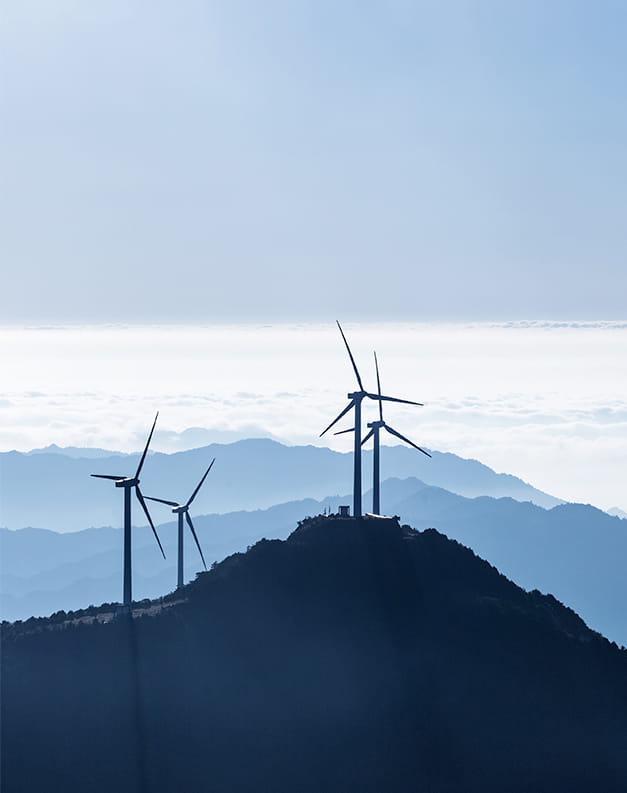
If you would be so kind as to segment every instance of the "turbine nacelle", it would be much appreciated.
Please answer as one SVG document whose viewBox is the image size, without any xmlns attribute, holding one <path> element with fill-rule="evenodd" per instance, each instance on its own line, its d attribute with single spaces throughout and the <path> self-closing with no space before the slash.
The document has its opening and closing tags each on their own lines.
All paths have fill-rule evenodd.
<svg viewBox="0 0 627 793">
<path fill-rule="evenodd" d="M 385 421 L 381 420 L 377 420 L 377 421 L 367 423 L 367 427 L 373 429 L 379 428 L 386 427 L 386 425 Z"/>
<path fill-rule="evenodd" d="M 128 478 L 121 479 L 115 482 L 115 487 L 131 487 L 135 486 L 139 484 L 139 479 L 135 477 L 126 477 Z"/>
<path fill-rule="evenodd" d="M 172 513 L 177 514 L 184 513 L 188 511 L 190 506 L 186 505 L 179 505 L 172 508 Z"/>
</svg>

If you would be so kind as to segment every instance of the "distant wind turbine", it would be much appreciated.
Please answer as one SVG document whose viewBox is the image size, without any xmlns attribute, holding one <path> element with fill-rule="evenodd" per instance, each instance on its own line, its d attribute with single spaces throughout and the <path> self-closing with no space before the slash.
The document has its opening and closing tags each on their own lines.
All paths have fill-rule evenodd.
<svg viewBox="0 0 627 793">
<path fill-rule="evenodd" d="M 373 513 L 377 515 L 380 514 L 380 446 L 379 432 L 382 427 L 385 430 L 424 454 L 431 458 L 430 454 L 397 431 L 388 425 L 383 418 L 383 410 L 382 406 L 383 402 L 379 400 L 379 420 L 366 424 L 370 431 L 363 439 L 361 443 L 364 444 L 373 436 Z M 381 389 L 378 362 L 376 352 L 374 352 L 377 382 L 378 394 L 381 395 Z M 353 431 L 353 428 L 334 433 L 337 435 Z"/>
<path fill-rule="evenodd" d="M 339 321 L 336 321 L 345 345 L 359 385 L 359 390 L 348 394 L 349 404 L 328 426 L 320 435 L 321 437 L 353 408 L 355 412 L 354 433 L 354 472 L 353 495 L 353 515 L 357 518 L 361 517 L 362 511 L 362 499 L 361 448 L 362 444 L 361 437 L 361 402 L 366 397 L 375 400 L 397 402 L 421 406 L 421 403 L 385 396 L 380 393 L 375 394 L 365 391 L 364 387 L 353 356 Z"/>
<path fill-rule="evenodd" d="M 143 466 L 159 413 L 157 412 L 145 447 L 134 476 L 130 477 L 107 475 L 91 474 L 92 477 L 107 479 L 115 481 L 115 486 L 124 488 L 124 559 L 123 582 L 123 604 L 126 609 L 130 609 L 132 604 L 131 561 L 131 490 L 134 489 L 137 498 L 148 520 L 163 556 L 165 558 L 163 548 L 139 487 L 139 476 Z"/>
<path fill-rule="evenodd" d="M 185 517 L 199 551 L 205 570 L 207 570 L 206 564 L 202 550 L 189 513 L 189 507 L 195 498 L 205 480 L 215 461 L 214 458 L 187 502 L 183 505 L 170 501 L 153 497 L 146 496 L 146 499 L 172 506 L 172 513 L 178 514 L 178 568 L 177 589 L 183 588 L 184 582 L 184 575 L 183 571 L 184 561 L 184 528 L 183 517 Z"/>
</svg>

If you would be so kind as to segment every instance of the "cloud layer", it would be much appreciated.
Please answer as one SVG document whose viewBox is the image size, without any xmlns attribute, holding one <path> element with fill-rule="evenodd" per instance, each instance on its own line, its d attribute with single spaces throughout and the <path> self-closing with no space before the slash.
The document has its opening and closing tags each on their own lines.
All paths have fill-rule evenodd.
<svg viewBox="0 0 627 793">
<path fill-rule="evenodd" d="M 317 438 L 320 432 L 343 407 L 356 382 L 337 331 L 331 326 L 280 326 L 43 328 L 0 330 L 4 353 L 3 368 L 10 388 L 0 395 L 0 448 L 27 450 L 52 443 L 130 451 L 140 447 L 155 410 L 162 411 L 153 447 L 165 451 L 265 435 L 288 443 L 321 444 L 348 450 L 351 436 Z M 513 473 L 556 496 L 603 506 L 625 506 L 624 475 L 627 459 L 627 324 L 595 322 L 455 324 L 349 325 L 346 330 L 367 388 L 374 388 L 371 347 L 377 346 L 384 392 L 425 402 L 424 409 L 387 404 L 385 420 L 418 443 L 482 460 L 496 469 Z"/>
</svg>

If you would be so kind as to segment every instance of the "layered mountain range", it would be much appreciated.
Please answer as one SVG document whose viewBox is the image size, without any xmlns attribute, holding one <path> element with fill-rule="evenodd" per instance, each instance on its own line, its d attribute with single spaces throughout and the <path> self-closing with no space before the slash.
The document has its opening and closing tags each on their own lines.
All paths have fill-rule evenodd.
<svg viewBox="0 0 627 793">
<path fill-rule="evenodd" d="M 621 644 L 627 644 L 627 627 L 621 612 L 627 593 L 621 562 L 627 555 L 627 523 L 586 505 L 564 504 L 515 477 L 496 473 L 478 462 L 435 452 L 432 461 L 401 446 L 382 449 L 384 469 L 418 469 L 427 481 L 415 477 L 386 479 L 381 490 L 383 511 L 421 529 L 433 527 L 471 547 L 525 588 L 550 592 L 577 610 L 589 625 Z M 107 451 L 53 448 L 27 454 L 11 453 L 0 456 L 3 518 L 12 513 L 16 519 L 40 515 L 44 528 L 0 529 L 0 615 L 8 621 L 119 600 L 121 583 L 121 500 L 119 494 L 88 475 L 92 470 L 116 472 L 135 469 L 136 455 L 111 455 Z M 168 455 L 150 454 L 142 481 L 145 493 L 177 498 L 188 496 L 189 485 L 213 453 L 219 458 L 195 504 L 194 519 L 208 562 L 219 561 L 265 537 L 284 540 L 297 520 L 351 503 L 350 495 L 332 495 L 338 482 L 350 482 L 352 456 L 314 447 L 287 447 L 268 440 L 251 440 Z M 140 525 L 133 531 L 133 589 L 136 599 L 165 595 L 175 587 L 175 526 L 168 508 L 154 503 L 152 511 L 168 557 L 164 562 L 148 528 Z M 76 528 L 86 515 L 99 512 L 112 517 L 111 526 L 64 533 L 50 530 L 51 525 Z M 265 508 L 258 507 L 278 493 L 320 492 L 324 486 L 330 487 L 321 499 L 297 498 Z M 186 549 L 186 581 L 203 568 L 191 541 Z M 228 504 L 252 505 L 258 508 L 218 513 Z M 370 502 L 370 492 L 365 492 L 364 505 Z"/>
<path fill-rule="evenodd" d="M 548 510 L 528 502 L 519 502 L 511 498 L 467 498 L 410 478 L 385 480 L 382 487 L 382 502 L 387 512 L 420 529 L 433 527 L 472 548 L 523 587 L 549 592 L 577 610 L 590 626 L 623 645 L 627 645 L 627 627 L 622 606 L 627 598 L 627 585 L 622 564 L 627 555 L 627 522 L 586 505 L 561 504 Z M 119 600 L 121 592 L 122 548 L 121 529 L 101 528 L 72 533 L 58 533 L 40 529 L 0 530 L 2 587 L 0 602 L 3 618 L 13 620 Z M 285 539 L 298 519 L 326 511 L 336 512 L 339 504 L 350 503 L 349 495 L 289 502 L 263 510 L 193 516 L 208 564 L 235 553 L 263 538 Z M 134 529 L 133 572 L 135 598 L 163 596 L 172 590 L 176 582 L 176 523 L 171 521 L 157 525 L 168 559 L 163 560 L 148 526 Z M 192 579 L 203 567 L 190 536 L 186 545 L 186 580 Z M 169 517 L 169 509 L 155 506 L 154 516 Z"/>
<path fill-rule="evenodd" d="M 228 444 L 217 444 L 172 454 L 150 453 L 142 472 L 143 494 L 169 499 L 185 499 L 214 456 L 216 463 L 207 484 L 199 494 L 195 506 L 197 514 L 219 513 L 267 508 L 280 503 L 308 498 L 322 499 L 331 494 L 345 492 L 339 485 L 352 483 L 352 454 L 335 452 L 327 448 L 310 446 L 286 446 L 268 439 L 251 439 Z M 91 527 L 121 525 L 121 507 L 115 493 L 102 482 L 90 477 L 90 473 L 131 475 L 136 470 L 139 455 L 108 454 L 102 450 L 83 450 L 83 456 L 77 457 L 78 449 L 70 448 L 67 453 L 57 447 L 36 453 L 9 452 L 0 454 L 0 524 L 11 529 L 38 527 L 60 531 L 75 531 Z M 385 478 L 414 476 L 423 482 L 468 497 L 483 495 L 498 497 L 506 496 L 546 507 L 556 506 L 561 500 L 540 491 L 515 476 L 495 472 L 479 462 L 448 453 L 433 452 L 430 460 L 409 447 L 393 446 L 382 448 L 382 471 Z M 363 451 L 364 483 L 372 482 L 372 451 Z"/>
</svg>

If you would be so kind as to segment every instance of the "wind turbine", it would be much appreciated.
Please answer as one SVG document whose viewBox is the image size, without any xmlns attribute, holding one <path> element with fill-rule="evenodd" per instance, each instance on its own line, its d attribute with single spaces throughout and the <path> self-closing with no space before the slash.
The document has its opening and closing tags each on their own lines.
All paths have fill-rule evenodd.
<svg viewBox="0 0 627 793">
<path fill-rule="evenodd" d="M 202 550 L 189 513 L 189 507 L 193 501 L 205 480 L 215 461 L 214 458 L 187 502 L 183 506 L 174 502 L 149 496 L 145 497 L 150 500 L 168 505 L 172 507 L 172 513 L 178 514 L 178 578 L 177 589 L 182 588 L 184 584 L 183 575 L 184 539 L 184 527 L 183 518 L 185 517 L 197 546 L 205 569 L 207 570 L 206 564 Z"/>
<path fill-rule="evenodd" d="M 149 522 L 162 554 L 165 560 L 165 554 L 143 496 L 139 487 L 139 476 L 144 463 L 159 413 L 157 412 L 145 447 L 134 476 L 130 477 L 107 475 L 91 474 L 92 477 L 107 479 L 115 481 L 115 486 L 124 488 L 124 558 L 123 581 L 123 604 L 126 609 L 130 610 L 132 602 L 131 567 L 131 490 L 134 489 L 137 498 Z"/>
<path fill-rule="evenodd" d="M 354 473 L 353 496 L 353 514 L 355 518 L 360 518 L 362 513 L 361 492 L 362 483 L 361 466 L 361 403 L 365 397 L 375 400 L 397 402 L 421 406 L 421 403 L 385 396 L 380 393 L 373 394 L 365 390 L 353 356 L 340 323 L 336 320 L 358 382 L 359 390 L 348 394 L 349 404 L 328 426 L 320 435 L 321 437 L 353 408 L 355 412 L 354 433 Z"/>
<path fill-rule="evenodd" d="M 424 454 L 431 458 L 430 454 L 397 431 L 388 425 L 383 418 L 383 410 L 382 406 L 383 402 L 379 400 L 379 420 L 366 424 L 370 431 L 364 438 L 361 443 L 364 444 L 373 436 L 373 513 L 376 515 L 380 514 L 380 442 L 379 433 L 382 428 Z M 376 352 L 374 352 L 378 393 L 381 394 L 381 389 L 378 362 Z M 353 431 L 349 429 L 334 434 L 340 434 Z"/>
</svg>

